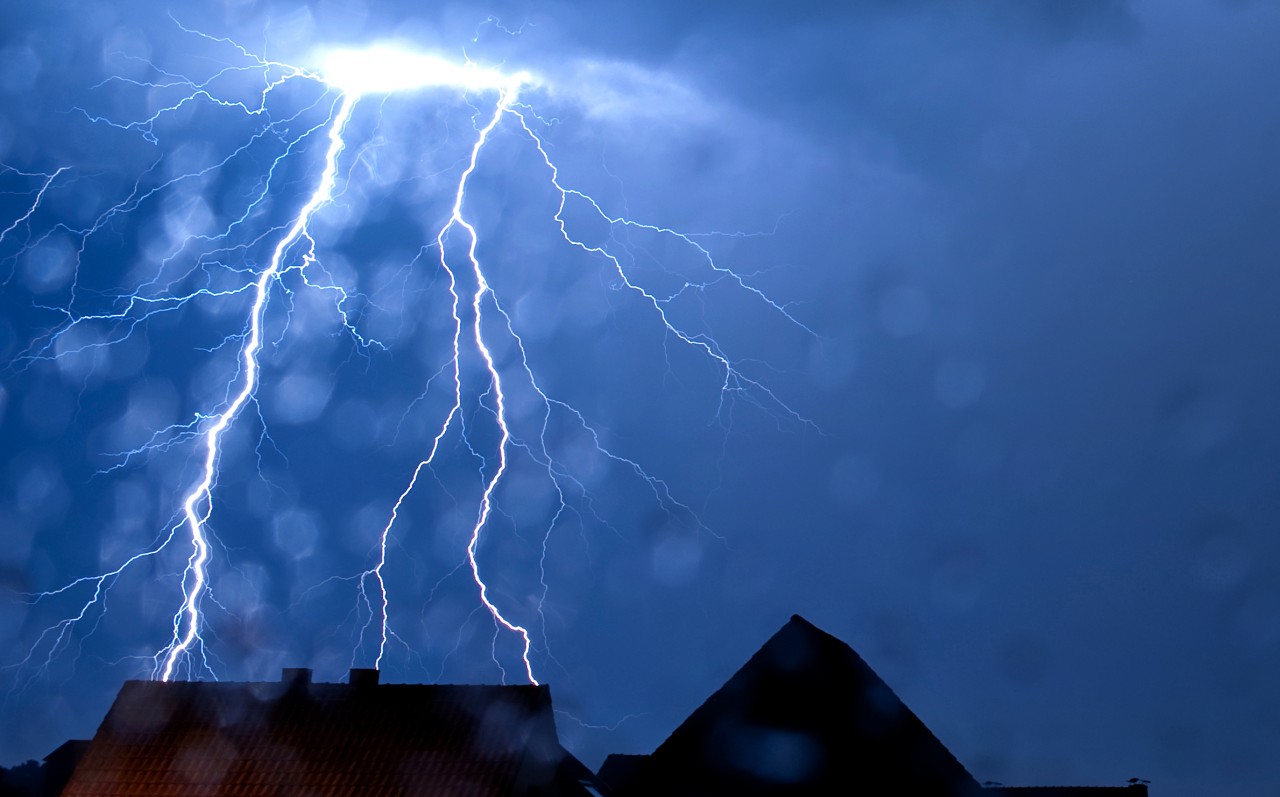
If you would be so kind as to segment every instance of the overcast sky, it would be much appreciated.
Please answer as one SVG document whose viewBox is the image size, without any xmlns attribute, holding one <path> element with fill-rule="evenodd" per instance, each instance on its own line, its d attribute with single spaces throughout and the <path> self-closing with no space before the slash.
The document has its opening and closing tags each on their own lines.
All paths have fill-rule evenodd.
<svg viewBox="0 0 1280 797">
<path fill-rule="evenodd" d="M 204 457 L 189 429 L 226 407 L 250 308 L 248 287 L 318 184 L 338 92 L 316 80 L 294 79 L 266 94 L 258 58 L 322 71 L 325 49 L 387 41 L 535 78 L 518 106 L 567 188 L 593 196 L 604 214 L 693 236 L 609 223 L 574 194 L 561 215 L 573 239 L 614 252 L 620 266 L 565 243 L 549 166 L 515 115 L 505 116 L 480 154 L 464 205 L 490 285 L 511 323 L 486 310 L 515 440 L 478 557 L 496 606 L 532 633 L 534 674 L 551 685 L 564 740 L 593 768 L 607 752 L 649 752 L 794 612 L 850 643 L 977 778 L 1013 785 L 1116 785 L 1143 776 L 1159 795 L 1271 794 L 1280 779 L 1280 425 L 1275 416 L 1280 380 L 1280 7 L 1246 0 L 773 3 L 567 3 L 223 2 L 192 12 L 144 2 L 30 4 L 0 11 L 0 634 L 4 696 L 0 764 L 42 757 L 68 737 L 89 737 L 124 679 L 148 677 L 171 634 L 189 542 L 129 565 L 73 627 L 96 581 L 34 602 L 32 595 L 117 569 L 173 528 Z M 209 526 L 215 536 L 200 677 L 274 680 L 281 666 L 312 666 L 327 681 L 377 656 L 355 578 L 375 560 L 378 534 L 447 415 L 452 316 L 436 241 L 477 134 L 495 110 L 495 92 L 444 87 L 360 98 L 345 129 L 335 199 L 310 220 L 317 262 L 272 284 L 260 386 L 225 438 Z M 496 631 L 465 565 L 466 543 L 498 454 L 493 391 L 468 343 L 461 415 L 398 518 L 385 572 L 391 606 L 384 681 L 519 681 L 519 637 Z M 445 259 L 465 263 L 465 239 L 455 227 Z"/>
</svg>

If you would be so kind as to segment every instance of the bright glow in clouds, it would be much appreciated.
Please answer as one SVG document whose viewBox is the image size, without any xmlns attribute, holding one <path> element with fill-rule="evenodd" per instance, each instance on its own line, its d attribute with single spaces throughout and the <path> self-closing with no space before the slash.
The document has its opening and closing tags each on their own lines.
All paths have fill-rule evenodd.
<svg viewBox="0 0 1280 797">
<path fill-rule="evenodd" d="M 346 48 L 329 51 L 324 57 L 320 75 L 325 82 L 349 95 L 384 94 L 428 88 L 451 88 L 474 92 L 511 90 L 532 82 L 532 76 L 527 72 L 519 72 L 509 75 L 494 69 L 483 68 L 469 61 L 462 64 L 453 63 L 434 55 L 407 50 L 394 45 L 379 44 L 364 48 Z"/>
</svg>

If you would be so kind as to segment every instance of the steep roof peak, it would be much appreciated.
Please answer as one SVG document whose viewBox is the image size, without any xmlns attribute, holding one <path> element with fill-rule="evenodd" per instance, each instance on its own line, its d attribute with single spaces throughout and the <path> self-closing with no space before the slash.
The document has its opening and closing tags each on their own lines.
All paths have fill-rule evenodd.
<svg viewBox="0 0 1280 797">
<path fill-rule="evenodd" d="M 838 791 L 853 784 L 892 783 L 923 788 L 929 793 L 967 794 L 978 788 L 976 781 L 867 663 L 847 643 L 794 614 L 729 679 L 684 721 L 654 752 L 645 776 L 663 778 L 662 773 L 681 772 L 691 791 L 749 794 L 767 784 L 788 784 L 808 794 Z M 776 761 L 779 750 L 792 752 Z"/>
</svg>

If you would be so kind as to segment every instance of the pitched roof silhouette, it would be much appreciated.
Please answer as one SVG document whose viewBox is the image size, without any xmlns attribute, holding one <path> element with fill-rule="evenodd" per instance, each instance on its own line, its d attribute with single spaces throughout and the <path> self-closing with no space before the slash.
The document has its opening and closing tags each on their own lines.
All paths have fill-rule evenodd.
<svg viewBox="0 0 1280 797">
<path fill-rule="evenodd" d="M 350 684 L 311 683 L 310 670 L 288 670 L 280 683 L 127 682 L 71 775 L 63 797 L 417 797 L 421 795 L 542 797 L 607 795 L 611 797 L 668 796 L 806 797 L 835 794 L 908 794 L 926 797 L 1083 797 L 1106 794 L 1145 797 L 1147 782 L 1134 779 L 1123 787 L 981 787 L 948 750 L 848 645 L 795 615 L 650 755 L 610 755 L 596 778 L 559 744 L 547 686 L 378 685 L 377 670 L 352 670 Z M 69 770 L 78 744 L 59 748 Z"/>
<path fill-rule="evenodd" d="M 601 780 L 620 794 L 710 795 L 824 795 L 890 787 L 894 793 L 929 795 L 965 795 L 983 793 L 980 785 L 870 667 L 848 645 L 795 615 L 723 685 L 698 708 L 648 757 L 610 757 L 600 772 Z"/>
<path fill-rule="evenodd" d="M 587 794 L 580 782 L 591 774 L 558 744 L 548 687 L 541 686 L 378 685 L 375 671 L 353 671 L 352 684 L 310 683 L 309 671 L 286 671 L 285 681 L 264 683 L 176 682 L 129 681 L 124 685 L 64 791 L 65 797 L 206 797 L 259 797 L 263 795 L 324 797 L 452 795 L 462 796 Z"/>
</svg>

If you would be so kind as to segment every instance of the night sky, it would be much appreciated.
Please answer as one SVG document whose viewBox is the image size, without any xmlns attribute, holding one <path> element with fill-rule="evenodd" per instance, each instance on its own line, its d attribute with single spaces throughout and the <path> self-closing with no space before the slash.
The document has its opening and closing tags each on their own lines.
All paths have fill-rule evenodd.
<svg viewBox="0 0 1280 797">
<path fill-rule="evenodd" d="M 534 674 L 551 685 L 564 742 L 593 768 L 610 752 L 649 752 L 795 612 L 852 645 L 977 778 L 1013 785 L 1117 785 L 1142 776 L 1159 795 L 1274 794 L 1280 771 L 1280 470 L 1280 6 L 1245 0 L 730 2 L 215 2 L 170 13 L 162 3 L 48 1 L 0 10 L 0 765 L 42 757 L 68 737 L 90 737 L 124 679 L 150 677 L 182 599 L 182 498 L 200 478 L 200 429 L 233 393 L 253 282 L 318 182 L 337 90 L 299 77 L 267 93 L 257 57 L 318 71 L 326 48 L 393 39 L 452 60 L 536 75 L 520 105 L 567 188 L 592 196 L 604 213 L 688 235 L 609 223 L 575 195 L 561 217 L 580 242 L 609 249 L 693 344 L 683 341 L 607 261 L 562 239 L 552 176 L 531 138 L 507 115 L 480 154 L 463 209 L 504 319 L 486 310 L 514 439 L 477 556 L 493 602 L 532 634 Z M 184 660 L 184 675 L 274 681 L 282 666 L 311 666 L 322 681 L 375 662 L 377 629 L 358 577 L 376 561 L 378 536 L 450 408 L 451 307 L 435 241 L 495 92 L 434 88 L 361 98 L 346 129 L 334 198 L 310 219 L 314 263 L 293 247 L 268 299 L 260 386 L 224 438 L 213 502 L 203 653 Z M 520 638 L 495 628 L 466 566 L 466 542 L 497 457 L 495 399 L 475 350 L 462 356 L 462 411 L 400 511 L 386 559 L 391 638 L 380 666 L 388 682 L 521 682 Z M 93 578 L 154 547 L 177 525 L 173 543 L 123 569 L 95 603 Z M 466 242 L 455 228 L 444 254 L 461 265 Z"/>
</svg>

